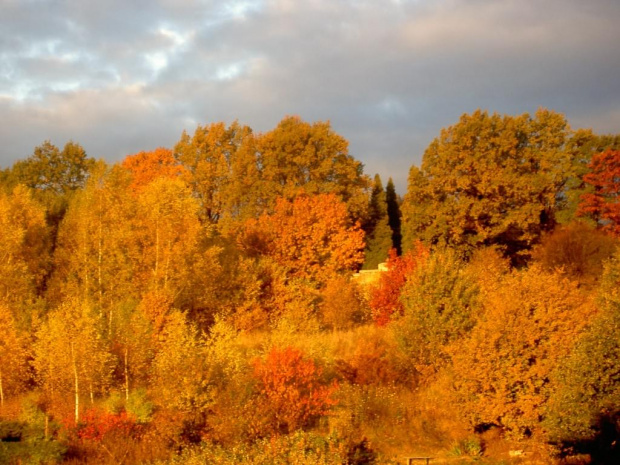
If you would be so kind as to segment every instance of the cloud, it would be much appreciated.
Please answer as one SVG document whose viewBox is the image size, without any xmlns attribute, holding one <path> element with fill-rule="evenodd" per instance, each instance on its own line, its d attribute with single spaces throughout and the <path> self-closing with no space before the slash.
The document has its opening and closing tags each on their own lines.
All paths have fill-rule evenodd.
<svg viewBox="0 0 620 465">
<path fill-rule="evenodd" d="M 399 190 L 404 193 L 408 167 L 419 162 L 424 149 L 441 128 L 456 122 L 461 114 L 479 108 L 506 113 L 534 112 L 540 105 L 565 112 L 573 126 L 586 126 L 605 133 L 620 127 L 620 53 L 615 45 L 620 41 L 620 4 L 614 0 L 483 1 L 479 0 L 405 0 L 388 2 L 376 0 L 337 1 L 245 0 L 227 2 L 186 0 L 88 2 L 76 1 L 4 1 L 0 28 L 0 135 L 4 143 L 0 151 L 0 163 L 5 166 L 32 153 L 32 148 L 48 138 L 60 146 L 70 138 L 81 143 L 91 155 L 116 160 L 132 152 L 176 143 L 183 128 L 192 131 L 197 124 L 238 119 L 258 131 L 270 130 L 286 114 L 296 114 L 307 120 L 330 120 L 335 129 L 351 142 L 351 152 L 365 163 L 368 173 L 393 176 Z"/>
</svg>

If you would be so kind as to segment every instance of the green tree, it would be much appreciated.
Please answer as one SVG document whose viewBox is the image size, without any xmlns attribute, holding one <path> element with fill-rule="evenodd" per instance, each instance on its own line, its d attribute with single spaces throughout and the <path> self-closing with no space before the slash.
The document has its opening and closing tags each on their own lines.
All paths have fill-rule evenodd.
<svg viewBox="0 0 620 465">
<path fill-rule="evenodd" d="M 404 316 L 395 322 L 395 329 L 401 348 L 405 352 L 417 371 L 422 374 L 435 371 L 446 363 L 449 358 L 448 348 L 450 344 L 462 337 L 473 328 L 479 312 L 479 288 L 473 275 L 468 273 L 466 265 L 452 249 L 433 252 L 429 258 L 412 271 L 401 292 L 400 300 L 404 309 Z"/>
<path fill-rule="evenodd" d="M 383 188 L 380 176 L 376 174 L 374 180 L 374 184 L 369 202 L 368 215 L 368 220 L 365 227 L 366 235 L 365 259 L 362 269 L 376 269 L 379 264 L 387 260 L 389 251 L 393 245 L 392 240 L 393 232 L 390 227 L 387 206 L 386 194 Z"/>
<path fill-rule="evenodd" d="M 403 203 L 403 239 L 406 250 L 418 238 L 429 244 L 446 244 L 470 251 L 481 246 L 497 245 L 513 258 L 528 251 L 544 231 L 552 229 L 556 223 L 555 215 L 558 202 L 570 173 L 571 156 L 565 148 L 571 132 L 564 116 L 541 108 L 533 118 L 526 114 L 514 117 L 477 111 L 470 115 L 463 115 L 457 124 L 441 131 L 440 136 L 431 143 L 424 155 L 421 168 L 411 167 L 408 190 Z"/>
<path fill-rule="evenodd" d="M 600 313 L 592 323 L 591 327 L 578 340 L 572 352 L 563 363 L 559 364 L 553 375 L 554 393 L 550 400 L 545 422 L 552 440 L 569 443 L 592 440 L 600 433 L 605 420 L 617 423 L 618 407 L 620 403 L 620 368 L 617 362 L 620 356 L 620 253 L 618 253 L 606 264 L 597 298 Z M 613 443 L 604 446 L 613 448 Z"/>
</svg>

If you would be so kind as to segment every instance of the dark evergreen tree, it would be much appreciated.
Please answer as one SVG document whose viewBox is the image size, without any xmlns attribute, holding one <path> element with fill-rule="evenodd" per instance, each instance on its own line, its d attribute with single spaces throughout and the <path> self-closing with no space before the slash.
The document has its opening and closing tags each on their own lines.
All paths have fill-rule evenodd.
<svg viewBox="0 0 620 465">
<path fill-rule="evenodd" d="M 390 176 L 386 188 L 386 197 L 388 221 L 390 227 L 392 231 L 392 243 L 397 252 L 399 256 L 401 253 L 401 230 L 400 232 L 401 224 L 400 199 L 396 193 L 394 184 L 392 179 Z"/>
<path fill-rule="evenodd" d="M 366 230 L 367 236 L 366 242 L 365 259 L 363 269 L 376 269 L 379 263 L 383 262 L 387 259 L 389 251 L 393 246 L 392 239 L 392 229 L 390 228 L 387 208 L 386 193 L 384 189 L 379 174 L 375 175 L 374 183 L 369 204 L 369 219 Z"/>
</svg>

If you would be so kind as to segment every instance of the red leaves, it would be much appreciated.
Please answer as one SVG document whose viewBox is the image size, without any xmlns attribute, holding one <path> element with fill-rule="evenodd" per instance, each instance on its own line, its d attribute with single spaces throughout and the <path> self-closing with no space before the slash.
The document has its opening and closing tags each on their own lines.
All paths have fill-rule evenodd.
<svg viewBox="0 0 620 465">
<path fill-rule="evenodd" d="M 582 194 L 578 210 L 578 215 L 591 215 L 603 224 L 603 228 L 620 237 L 620 150 L 613 150 L 609 149 L 601 153 L 593 156 L 589 166 L 591 172 L 584 176 L 584 181 L 594 187 L 594 192 Z"/>
<path fill-rule="evenodd" d="M 288 347 L 282 350 L 275 348 L 270 351 L 265 360 L 255 359 L 253 363 L 254 369 L 254 377 L 259 381 L 260 391 L 269 414 L 272 415 L 277 429 L 285 428 L 291 431 L 304 426 L 314 418 L 326 414 L 331 406 L 337 404 L 331 396 L 337 388 L 337 384 L 326 385 L 322 384 L 320 379 L 322 371 L 312 360 L 304 358 L 302 352 L 297 349 Z"/>
<path fill-rule="evenodd" d="M 397 256 L 394 248 L 390 250 L 387 263 L 388 271 L 382 274 L 379 281 L 379 285 L 374 289 L 371 295 L 370 303 L 373 319 L 378 326 L 384 326 L 391 320 L 393 313 L 402 314 L 403 310 L 403 306 L 399 299 L 402 288 L 407 281 L 408 276 L 429 256 L 429 251 L 422 243 L 417 242 L 414 248 L 401 257 Z"/>
<path fill-rule="evenodd" d="M 128 414 L 124 411 L 118 414 L 114 414 L 94 409 L 88 409 L 82 417 L 81 422 L 77 430 L 77 435 L 80 439 L 100 442 L 109 435 L 118 435 L 129 436 L 136 433 L 138 426 L 134 417 Z"/>
</svg>

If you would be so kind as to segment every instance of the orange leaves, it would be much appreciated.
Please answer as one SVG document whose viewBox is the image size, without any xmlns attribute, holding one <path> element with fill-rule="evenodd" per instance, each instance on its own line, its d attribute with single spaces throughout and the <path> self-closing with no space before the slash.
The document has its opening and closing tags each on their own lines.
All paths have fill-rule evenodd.
<svg viewBox="0 0 620 465">
<path fill-rule="evenodd" d="M 127 169 L 132 175 L 132 181 L 130 188 L 135 192 L 140 191 L 144 187 L 154 180 L 160 178 L 176 178 L 183 172 L 183 168 L 179 166 L 174 158 L 171 150 L 161 147 L 149 152 L 143 151 L 136 154 L 127 156 L 122 163 L 123 168 Z"/>
<path fill-rule="evenodd" d="M 401 257 L 397 256 L 395 248 L 390 250 L 387 265 L 389 270 L 382 274 L 379 283 L 378 287 L 373 290 L 370 301 L 373 319 L 378 326 L 383 326 L 387 324 L 394 313 L 402 314 L 403 310 L 403 306 L 399 299 L 401 291 L 407 280 L 408 275 L 416 269 L 418 265 L 428 258 L 429 254 L 428 248 L 424 246 L 419 241 L 415 244 L 414 248 Z"/>
<path fill-rule="evenodd" d="M 323 282 L 333 274 L 358 267 L 363 262 L 364 234 L 358 225 L 349 226 L 346 206 L 332 193 L 313 196 L 301 196 L 292 201 L 278 199 L 274 213 L 270 215 L 263 215 L 257 220 L 248 221 L 241 239 L 241 247 L 247 251 L 271 256 L 281 265 L 287 268 L 293 276 Z"/>
<path fill-rule="evenodd" d="M 269 352 L 265 360 L 259 359 L 253 360 L 254 376 L 259 382 L 259 388 L 269 415 L 273 416 L 272 420 L 278 430 L 283 429 L 292 431 L 308 424 L 313 418 L 326 414 L 336 402 L 331 396 L 337 388 L 337 384 L 325 385 L 320 382 L 322 370 L 311 360 L 304 357 L 301 351 L 288 347 L 282 350 L 274 348 Z"/>
<path fill-rule="evenodd" d="M 594 187 L 594 192 L 582 194 L 578 210 L 578 215 L 591 215 L 603 224 L 603 228 L 620 237 L 620 150 L 613 150 L 609 149 L 601 153 L 593 156 L 589 166 L 591 172 L 584 176 L 584 181 Z"/>
</svg>

